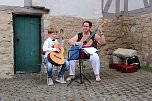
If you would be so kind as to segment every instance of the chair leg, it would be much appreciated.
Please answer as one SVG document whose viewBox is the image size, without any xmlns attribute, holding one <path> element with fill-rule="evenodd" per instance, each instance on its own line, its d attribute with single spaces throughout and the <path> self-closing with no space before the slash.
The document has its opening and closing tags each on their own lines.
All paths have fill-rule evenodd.
<svg viewBox="0 0 152 101">
<path fill-rule="evenodd" d="M 41 63 L 40 72 L 40 81 L 42 81 L 42 65 Z"/>
<path fill-rule="evenodd" d="M 42 74 L 45 74 L 48 78 L 46 68 L 45 66 L 45 63 L 42 63 L 40 69 L 40 81 L 42 81 L 44 75 Z M 45 69 L 45 70 L 44 71 L 44 69 Z"/>
<path fill-rule="evenodd" d="M 57 66 L 57 75 L 59 72 L 59 66 Z"/>
<path fill-rule="evenodd" d="M 58 76 L 59 70 L 59 66 L 54 66 L 53 70 L 54 74 L 54 76 Z"/>
<path fill-rule="evenodd" d="M 48 85 L 48 74 L 46 72 L 46 82 Z"/>
</svg>

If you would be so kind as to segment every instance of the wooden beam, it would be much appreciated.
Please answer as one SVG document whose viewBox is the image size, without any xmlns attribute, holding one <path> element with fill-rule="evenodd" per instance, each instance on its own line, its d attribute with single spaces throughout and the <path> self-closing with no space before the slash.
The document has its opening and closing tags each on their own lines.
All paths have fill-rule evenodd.
<svg viewBox="0 0 152 101">
<path fill-rule="evenodd" d="M 145 8 L 149 6 L 148 1 L 147 0 L 143 0 L 144 6 Z"/>
<path fill-rule="evenodd" d="M 116 8 L 115 6 L 116 10 L 116 16 L 119 16 L 120 12 L 120 0 L 116 0 Z"/>
<path fill-rule="evenodd" d="M 124 14 L 127 15 L 128 15 L 128 0 L 124 0 Z"/>
<path fill-rule="evenodd" d="M 152 7 L 147 7 L 149 8 L 142 8 L 129 11 L 128 12 L 128 16 L 139 16 L 145 14 L 151 14 L 152 12 Z M 104 13 L 105 18 L 110 19 L 118 19 L 118 15 L 117 17 L 115 13 L 111 13 L 105 12 Z M 124 12 L 120 12 L 120 16 L 121 14 L 122 16 L 127 14 L 124 14 Z"/>
<path fill-rule="evenodd" d="M 129 16 L 137 16 L 145 14 L 149 14 L 152 13 L 152 7 L 147 7 L 149 8 L 142 8 L 130 11 L 129 12 Z"/>
<path fill-rule="evenodd" d="M 102 12 L 101 12 L 104 19 L 104 10 L 103 12 L 104 5 L 104 0 L 101 0 L 101 10 Z"/>
<path fill-rule="evenodd" d="M 108 0 L 104 8 L 104 12 L 108 12 L 109 9 L 112 2 L 112 0 Z"/>
<path fill-rule="evenodd" d="M 17 7 L 19 8 L 14 8 L 12 12 L 15 14 L 24 14 L 37 15 L 48 14 L 48 11 L 43 9 L 36 8 L 30 7 L 22 7 L 24 8 Z"/>
<path fill-rule="evenodd" d="M 27 7 L 11 6 L 0 6 L 0 11 L 9 10 L 11 10 L 13 13 L 18 14 L 30 14 L 33 15 L 31 14 L 36 15 L 48 14 L 49 10 L 50 9 L 41 8 Z"/>
<path fill-rule="evenodd" d="M 111 13 L 105 12 L 104 15 L 106 19 L 111 19 L 115 20 L 119 18 L 117 17 L 116 17 L 115 13 Z"/>
</svg>

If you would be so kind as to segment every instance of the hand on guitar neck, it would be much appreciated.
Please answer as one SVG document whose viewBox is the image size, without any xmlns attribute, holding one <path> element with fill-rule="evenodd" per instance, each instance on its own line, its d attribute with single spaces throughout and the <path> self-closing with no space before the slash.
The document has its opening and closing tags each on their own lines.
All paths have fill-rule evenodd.
<svg viewBox="0 0 152 101">
<path fill-rule="evenodd" d="M 63 29 L 60 29 L 59 38 L 59 44 L 56 44 L 52 47 L 56 48 L 56 52 L 60 52 L 63 45 L 64 39 L 64 33 Z"/>
<path fill-rule="evenodd" d="M 102 36 L 103 35 L 103 31 L 104 33 L 105 31 L 104 27 L 107 22 L 103 19 L 101 21 L 99 30 L 100 32 L 99 36 Z"/>
</svg>

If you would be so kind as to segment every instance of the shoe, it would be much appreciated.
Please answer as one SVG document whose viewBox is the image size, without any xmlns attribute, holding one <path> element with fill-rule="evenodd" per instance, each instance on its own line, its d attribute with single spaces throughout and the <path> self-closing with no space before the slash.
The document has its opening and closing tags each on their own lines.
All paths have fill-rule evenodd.
<svg viewBox="0 0 152 101">
<path fill-rule="evenodd" d="M 49 86 L 54 84 L 52 78 L 47 78 L 47 83 Z"/>
<path fill-rule="evenodd" d="M 96 81 L 98 82 L 101 81 L 100 76 L 98 74 L 96 77 Z"/>
<path fill-rule="evenodd" d="M 65 84 L 67 82 L 65 81 L 64 80 L 61 76 L 61 78 L 57 78 L 56 81 L 57 82 L 63 84 Z"/>
<path fill-rule="evenodd" d="M 71 77 L 70 75 L 67 79 L 66 77 L 66 81 L 69 81 L 75 78 L 72 74 Z"/>
</svg>

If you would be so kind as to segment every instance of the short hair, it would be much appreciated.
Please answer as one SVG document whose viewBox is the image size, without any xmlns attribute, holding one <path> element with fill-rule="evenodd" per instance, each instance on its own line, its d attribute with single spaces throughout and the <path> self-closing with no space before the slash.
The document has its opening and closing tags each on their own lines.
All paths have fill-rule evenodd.
<svg viewBox="0 0 152 101">
<path fill-rule="evenodd" d="M 50 34 L 55 32 L 58 33 L 58 31 L 57 30 L 53 28 L 49 28 L 48 31 L 48 35 L 50 32 Z"/>
<path fill-rule="evenodd" d="M 90 28 L 92 27 L 92 23 L 89 21 L 84 21 L 83 24 L 86 23 L 88 23 Z"/>
</svg>

